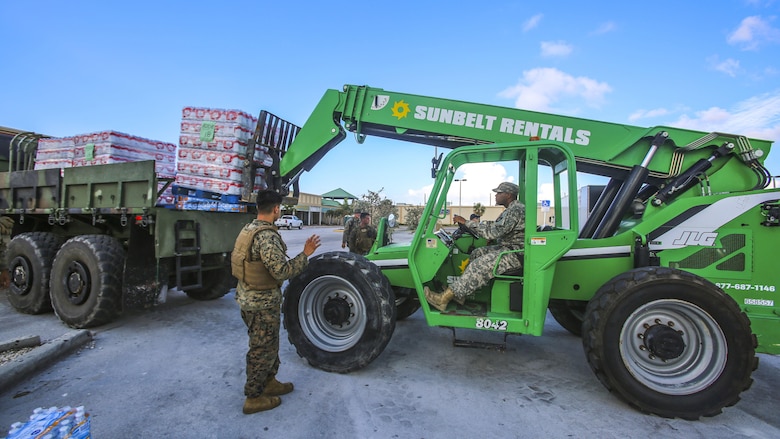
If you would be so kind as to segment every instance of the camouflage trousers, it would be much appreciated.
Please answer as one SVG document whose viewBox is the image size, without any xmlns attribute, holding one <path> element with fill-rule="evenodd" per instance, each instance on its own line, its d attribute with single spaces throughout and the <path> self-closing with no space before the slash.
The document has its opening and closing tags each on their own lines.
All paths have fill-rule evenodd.
<svg viewBox="0 0 780 439">
<path fill-rule="evenodd" d="M 503 252 L 521 249 L 517 246 L 494 245 L 479 248 L 474 250 L 470 255 L 470 261 L 462 275 L 458 277 L 449 285 L 458 300 L 463 300 L 480 288 L 488 284 L 489 281 L 494 278 L 493 269 L 500 254 Z M 511 254 L 505 254 L 501 259 L 496 272 L 500 273 L 504 273 L 511 270 L 522 267 L 522 253 L 513 253 Z"/>
<path fill-rule="evenodd" d="M 275 311 L 266 310 L 260 311 L 241 310 L 241 316 L 246 325 L 249 338 L 249 347 L 246 357 L 246 383 L 244 389 L 245 397 L 252 398 L 259 397 L 262 393 L 266 384 L 274 378 L 278 370 L 280 363 L 278 352 L 279 351 L 280 313 L 279 307 L 275 307 Z"/>
</svg>

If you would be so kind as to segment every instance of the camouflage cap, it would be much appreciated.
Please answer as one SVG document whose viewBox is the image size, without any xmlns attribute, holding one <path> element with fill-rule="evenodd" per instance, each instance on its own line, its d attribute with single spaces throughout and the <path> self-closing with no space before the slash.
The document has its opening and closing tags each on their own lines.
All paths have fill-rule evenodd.
<svg viewBox="0 0 780 439">
<path fill-rule="evenodd" d="M 511 193 L 515 195 L 519 194 L 519 188 L 516 184 L 508 182 L 503 182 L 498 185 L 498 187 L 493 189 L 493 191 L 499 193 L 497 192 Z"/>
</svg>

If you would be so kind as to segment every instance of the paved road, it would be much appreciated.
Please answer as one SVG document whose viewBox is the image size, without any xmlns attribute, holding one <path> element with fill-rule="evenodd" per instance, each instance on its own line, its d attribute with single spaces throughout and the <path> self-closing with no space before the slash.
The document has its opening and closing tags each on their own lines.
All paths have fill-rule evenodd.
<svg viewBox="0 0 780 439">
<path fill-rule="evenodd" d="M 421 312 L 397 324 L 394 336 L 381 356 L 365 369 L 345 375 L 327 373 L 306 365 L 282 332 L 280 380 L 294 380 L 296 391 L 283 397 L 283 405 L 273 411 L 246 416 L 242 412 L 246 334 L 232 293 L 211 302 L 197 302 L 173 290 L 166 303 L 150 310 L 129 312 L 113 323 L 96 329 L 94 342 L 0 395 L 0 429 L 29 416 L 36 407 L 84 405 L 92 415 L 92 433 L 95 438 L 163 437 L 168 438 L 514 438 L 780 438 L 780 420 L 776 408 L 776 391 L 780 386 L 780 357 L 761 356 L 753 387 L 743 395 L 743 400 L 720 415 L 695 422 L 665 419 L 638 413 L 604 389 L 591 372 L 585 360 L 579 338 L 570 335 L 549 317 L 543 337 L 509 336 L 506 352 L 453 347 L 451 330 L 428 327 Z M 34 334 L 50 341 L 68 331 L 53 315 L 31 316 L 16 314 L 3 295 L 0 304 L 0 340 Z M 306 237 L 316 230 L 326 241 L 321 251 L 338 249 L 340 236 L 333 228 L 306 227 L 301 231 L 282 231 L 292 253 L 299 252 Z M 500 343 L 501 335 L 459 330 L 458 336 Z M 396 241 L 404 238 L 404 232 L 396 233 Z"/>
</svg>

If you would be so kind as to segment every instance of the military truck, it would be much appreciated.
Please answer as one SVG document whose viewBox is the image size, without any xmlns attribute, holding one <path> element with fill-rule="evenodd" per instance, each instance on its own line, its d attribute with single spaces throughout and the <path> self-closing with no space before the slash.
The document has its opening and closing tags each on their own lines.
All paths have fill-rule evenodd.
<svg viewBox="0 0 780 439">
<path fill-rule="evenodd" d="M 230 268 L 230 253 L 239 230 L 257 215 L 252 205 L 243 205 L 246 211 L 228 212 L 185 209 L 158 205 L 157 200 L 174 180 L 158 178 L 154 161 L 146 161 L 35 170 L 36 147 L 42 135 L 5 128 L 0 144 L 0 164 L 5 172 L 0 172 L 0 214 L 14 219 L 13 230 L 5 254 L 10 280 L 6 295 L 11 305 L 20 312 L 34 314 L 53 311 L 68 327 L 87 328 L 105 324 L 113 320 L 125 309 L 151 306 L 165 299 L 168 289 L 175 288 L 198 300 L 212 300 L 223 296 L 237 285 Z M 261 112 L 253 139 L 276 150 L 285 149 L 299 128 L 267 112 Z"/>
<path fill-rule="evenodd" d="M 451 149 L 446 157 L 434 155 L 432 172 L 436 182 L 410 244 L 386 243 L 387 221 L 381 221 L 377 240 L 366 257 L 342 251 L 315 255 L 306 271 L 289 282 L 283 303 L 284 325 L 299 355 L 322 370 L 345 373 L 365 367 L 380 355 L 393 334 L 395 322 L 421 307 L 430 326 L 542 336 L 547 311 L 571 333 L 580 335 L 588 363 L 602 384 L 639 410 L 663 416 L 690 419 L 715 415 L 738 401 L 758 363 L 756 353 L 780 353 L 779 309 L 774 299 L 780 289 L 780 276 L 771 256 L 780 242 L 780 189 L 767 189 L 771 173 L 763 166 L 772 142 L 729 133 L 709 133 L 664 126 L 646 128 L 397 92 L 363 86 L 349 85 L 326 92 L 288 149 L 277 151 L 280 162 L 267 172 L 270 187 L 286 195 L 299 178 L 352 131 L 360 143 L 375 136 Z M 424 287 L 441 292 L 451 277 L 462 275 L 472 250 L 489 244 L 472 230 L 463 227 L 452 233 L 436 226 L 445 217 L 447 194 L 460 167 L 475 163 L 499 163 L 519 178 L 519 200 L 535 212 L 541 183 L 553 183 L 554 224 L 526 227 L 522 269 L 515 272 L 494 272 L 496 278 L 463 305 L 451 302 L 443 313 L 424 301 Z M 590 175 L 608 180 L 587 219 L 579 218 L 576 194 Z"/>
</svg>

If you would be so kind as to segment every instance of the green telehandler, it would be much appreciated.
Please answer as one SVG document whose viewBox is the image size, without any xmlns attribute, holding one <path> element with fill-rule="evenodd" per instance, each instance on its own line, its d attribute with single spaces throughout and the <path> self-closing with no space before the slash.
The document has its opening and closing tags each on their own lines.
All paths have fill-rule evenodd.
<svg viewBox="0 0 780 439">
<path fill-rule="evenodd" d="M 378 238 L 366 257 L 346 252 L 329 252 L 313 257 L 307 270 L 289 282 L 283 303 L 284 323 L 291 343 L 313 367 L 344 374 L 366 366 L 380 355 L 394 332 L 395 323 L 421 307 L 430 326 L 542 336 L 547 310 L 564 328 L 581 337 L 588 363 L 603 385 L 643 412 L 687 419 L 716 415 L 739 400 L 741 392 L 749 388 L 758 360 L 756 353 L 780 354 L 780 309 L 774 300 L 780 289 L 780 275 L 771 256 L 780 242 L 780 190 L 768 189 L 771 177 L 763 165 L 772 142 L 719 132 L 708 133 L 663 126 L 647 128 L 395 92 L 363 86 L 346 85 L 342 90 L 328 90 L 288 147 L 273 149 L 274 163 L 264 170 L 269 187 L 287 196 L 297 197 L 299 178 L 352 131 L 360 144 L 370 135 L 452 149 L 433 161 L 434 186 L 411 243 L 387 243 L 387 220 L 380 220 Z M 535 212 L 541 183 L 552 181 L 554 224 L 526 227 L 522 271 L 495 274 L 495 279 L 462 305 L 451 302 L 443 313 L 429 306 L 424 297 L 425 286 L 440 292 L 452 277 L 462 275 L 471 251 L 488 243 L 467 227 L 451 233 L 436 226 L 446 214 L 446 196 L 459 167 L 475 163 L 499 163 L 519 175 L 519 200 Z M 576 193 L 587 176 L 598 176 L 608 181 L 587 217 L 579 217 Z M 244 173 L 249 179 L 258 170 L 250 163 Z M 263 143 L 256 138 L 249 148 Z"/>
</svg>

